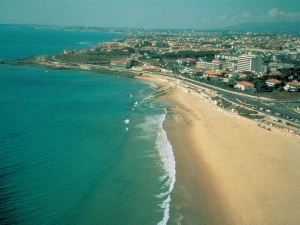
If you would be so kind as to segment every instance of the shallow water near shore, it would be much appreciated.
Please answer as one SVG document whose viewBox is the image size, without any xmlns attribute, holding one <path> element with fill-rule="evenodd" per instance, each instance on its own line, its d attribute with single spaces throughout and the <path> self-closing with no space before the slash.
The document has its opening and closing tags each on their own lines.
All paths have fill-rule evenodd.
<svg viewBox="0 0 300 225">
<path fill-rule="evenodd" d="M 40 68 L 0 65 L 0 206 L 0 224 L 144 224 L 165 224 L 169 221 L 176 221 L 172 213 L 175 208 L 170 197 L 174 186 L 176 173 L 172 148 L 162 127 L 166 112 L 163 105 L 158 102 L 149 100 L 155 91 L 155 87 L 137 80 L 78 71 L 57 71 Z M 27 43 L 23 36 L 9 38 L 9 35 L 24 33 L 41 41 L 46 31 L 10 28 L 0 28 L 6 34 L 1 37 L 0 58 L 15 58 L 26 55 L 26 48 L 29 55 L 46 54 L 44 47 L 51 35 L 58 36 L 54 31 L 48 32 L 48 39 L 43 39 L 42 44 L 37 46 L 33 40 Z M 68 47 L 77 48 L 80 43 L 95 41 L 95 33 L 90 39 L 89 34 L 77 34 L 80 40 L 68 39 Z M 64 47 L 51 42 L 47 48 L 54 48 L 49 52 L 62 51 Z M 97 38 L 103 41 L 113 37 L 105 34 L 98 34 Z M 13 46 L 17 37 L 20 47 Z"/>
</svg>

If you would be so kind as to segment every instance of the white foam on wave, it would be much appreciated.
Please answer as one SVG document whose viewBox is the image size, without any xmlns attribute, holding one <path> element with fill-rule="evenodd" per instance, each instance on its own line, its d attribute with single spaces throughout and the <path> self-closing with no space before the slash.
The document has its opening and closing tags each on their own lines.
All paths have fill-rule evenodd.
<svg viewBox="0 0 300 225">
<path fill-rule="evenodd" d="M 151 104 L 148 103 L 152 103 L 151 102 L 154 97 L 155 96 L 151 94 L 142 99 L 141 104 L 144 105 L 145 103 L 145 105 L 149 104 L 150 109 L 151 108 L 155 107 Z"/>
<path fill-rule="evenodd" d="M 161 182 L 168 178 L 168 176 L 166 175 L 162 176 L 158 179 L 161 181 Z"/>
<path fill-rule="evenodd" d="M 143 138 L 147 139 L 150 137 L 156 138 L 155 147 L 156 148 L 161 162 L 160 164 L 162 167 L 164 173 L 159 179 L 160 182 L 164 191 L 155 196 L 162 201 L 159 206 L 163 209 L 163 216 L 161 220 L 157 225 L 166 225 L 170 217 L 171 194 L 174 188 L 175 183 L 176 179 L 176 164 L 172 146 L 169 141 L 166 133 L 162 126 L 166 116 L 166 111 L 165 114 L 147 117 L 145 123 L 140 124 L 137 126 L 147 133 L 147 135 L 139 135 L 139 138 Z M 140 132 L 143 134 L 144 132 Z"/>
<path fill-rule="evenodd" d="M 160 128 L 156 141 L 156 147 L 158 150 L 160 158 L 161 159 L 163 168 L 166 174 L 159 179 L 163 182 L 164 182 L 164 186 L 167 187 L 167 191 L 158 195 L 157 197 L 163 199 L 163 201 L 160 206 L 164 211 L 162 220 L 157 224 L 160 225 L 166 225 L 169 219 L 170 215 L 171 194 L 174 188 L 175 183 L 176 179 L 176 165 L 175 158 L 173 152 L 172 146 L 169 141 L 167 137 L 167 135 L 164 129 L 163 128 L 163 123 L 165 119 L 166 115 L 166 112 L 160 119 Z"/>
<path fill-rule="evenodd" d="M 152 83 L 149 83 L 149 84 L 152 88 L 157 89 L 158 87 L 158 86 Z"/>
<path fill-rule="evenodd" d="M 124 122 L 125 124 L 129 124 L 130 122 L 130 120 L 128 118 L 124 120 Z"/>
<path fill-rule="evenodd" d="M 150 101 L 153 97 L 153 95 L 149 95 L 147 96 L 144 98 L 143 98 L 142 102 L 145 102 Z"/>
<path fill-rule="evenodd" d="M 132 111 L 134 111 L 138 104 L 138 102 L 136 101 L 133 106 L 132 109 Z"/>
</svg>

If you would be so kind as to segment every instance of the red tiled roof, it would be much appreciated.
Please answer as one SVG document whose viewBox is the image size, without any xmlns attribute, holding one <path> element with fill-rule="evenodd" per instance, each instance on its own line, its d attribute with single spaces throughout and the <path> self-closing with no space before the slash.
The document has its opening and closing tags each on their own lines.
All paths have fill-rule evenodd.
<svg viewBox="0 0 300 225">
<path fill-rule="evenodd" d="M 274 83 L 281 83 L 281 81 L 277 79 L 269 79 L 265 82 Z"/>
<path fill-rule="evenodd" d="M 205 71 L 205 74 L 210 75 L 216 76 L 220 74 L 219 72 L 211 71 Z"/>
<path fill-rule="evenodd" d="M 191 58 L 190 58 L 186 58 L 184 59 L 190 62 L 194 62 L 198 60 Z"/>
<path fill-rule="evenodd" d="M 254 87 L 254 85 L 250 82 L 245 81 L 241 81 L 236 83 L 238 84 L 249 87 Z"/>
<path fill-rule="evenodd" d="M 289 82 L 286 84 L 289 84 L 291 86 L 300 86 L 300 82 Z"/>
</svg>

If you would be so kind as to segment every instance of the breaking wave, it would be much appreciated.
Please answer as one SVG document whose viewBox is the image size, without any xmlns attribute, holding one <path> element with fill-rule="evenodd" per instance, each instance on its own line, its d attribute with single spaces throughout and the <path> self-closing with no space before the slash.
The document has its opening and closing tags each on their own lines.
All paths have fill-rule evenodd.
<svg viewBox="0 0 300 225">
<path fill-rule="evenodd" d="M 166 115 L 166 113 L 161 116 L 159 121 L 160 125 L 160 128 L 157 136 L 156 143 L 156 147 L 158 151 L 162 164 L 165 175 L 160 178 L 160 180 L 164 183 L 164 187 L 166 187 L 166 192 L 162 193 L 157 196 L 158 198 L 162 199 L 162 204 L 161 202 L 160 206 L 163 210 L 163 216 L 162 220 L 157 224 L 160 225 L 166 225 L 169 219 L 170 215 L 171 194 L 174 188 L 175 183 L 176 179 L 176 165 L 175 158 L 173 152 L 172 146 L 169 141 L 167 137 L 167 135 L 164 129 L 163 128 L 163 123 L 165 119 Z"/>
</svg>

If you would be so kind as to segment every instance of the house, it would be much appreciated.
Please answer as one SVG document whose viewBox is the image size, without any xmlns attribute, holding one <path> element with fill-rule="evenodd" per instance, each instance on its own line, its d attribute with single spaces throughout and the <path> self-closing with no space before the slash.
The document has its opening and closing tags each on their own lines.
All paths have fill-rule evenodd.
<svg viewBox="0 0 300 225">
<path fill-rule="evenodd" d="M 243 91 L 248 91 L 252 92 L 255 91 L 255 87 L 253 83 L 245 81 L 240 81 L 239 83 L 238 81 L 234 87 L 237 89 L 239 89 Z"/>
<path fill-rule="evenodd" d="M 278 87 L 281 83 L 281 81 L 277 79 L 268 79 L 266 82 L 267 86 L 270 87 Z"/>
<path fill-rule="evenodd" d="M 220 74 L 221 76 L 220 72 L 212 71 L 208 70 L 210 71 L 206 71 L 203 73 L 203 77 L 207 79 L 208 80 L 215 82 L 217 82 L 221 80 Z"/>
<path fill-rule="evenodd" d="M 293 81 L 295 82 L 290 82 L 286 83 L 285 87 L 284 85 L 284 90 L 286 91 L 295 92 L 300 91 L 300 82 L 297 82 Z"/>
<path fill-rule="evenodd" d="M 208 70 L 209 71 L 205 71 L 203 77 L 208 78 L 209 77 L 216 76 L 220 76 L 220 72 L 219 72 Z"/>
</svg>

